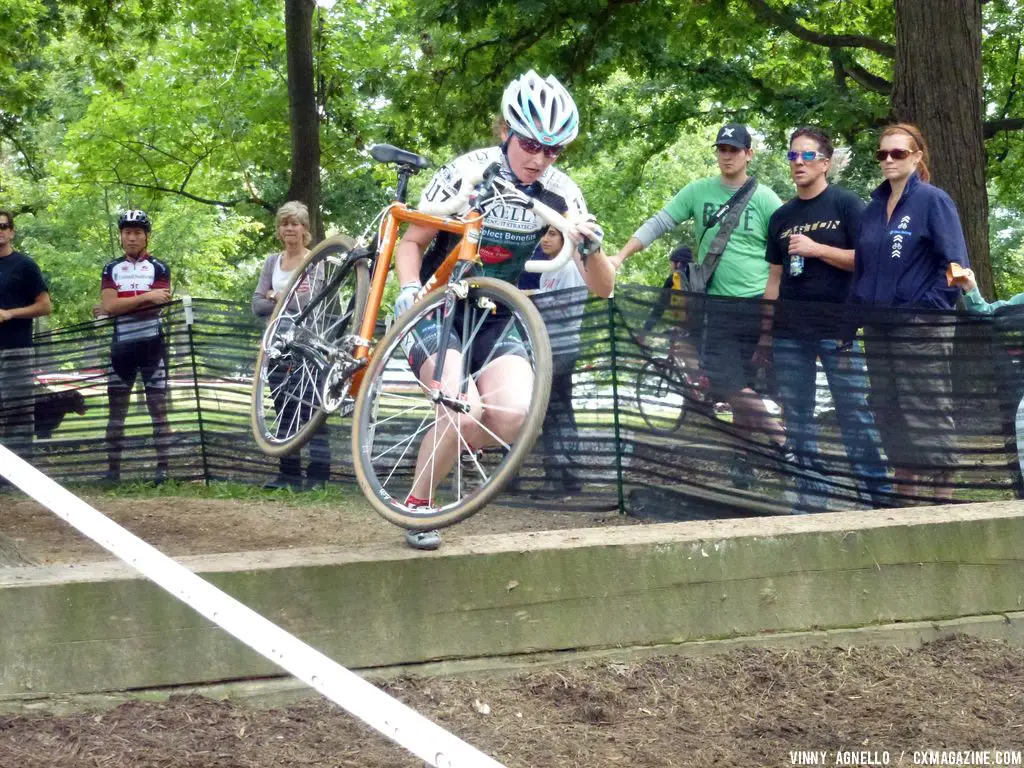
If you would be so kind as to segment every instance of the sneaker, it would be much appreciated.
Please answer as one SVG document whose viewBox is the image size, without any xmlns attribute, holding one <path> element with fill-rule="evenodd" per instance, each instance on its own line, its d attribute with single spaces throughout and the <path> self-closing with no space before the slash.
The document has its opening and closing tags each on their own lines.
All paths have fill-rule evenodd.
<svg viewBox="0 0 1024 768">
<path fill-rule="evenodd" d="M 120 473 L 112 470 L 107 470 L 100 479 L 100 485 L 107 487 L 117 486 L 121 482 Z"/>
<path fill-rule="evenodd" d="M 429 531 L 406 531 L 405 537 L 407 545 L 413 549 L 424 551 L 432 551 L 436 550 L 440 547 L 441 541 L 439 533 L 436 529 Z"/>
<path fill-rule="evenodd" d="M 158 487 L 166 483 L 169 479 L 167 468 L 158 467 L 153 478 L 153 484 Z"/>
<path fill-rule="evenodd" d="M 327 484 L 326 479 L 318 477 L 307 477 L 303 485 L 303 489 L 309 491 L 326 489 Z"/>
<path fill-rule="evenodd" d="M 423 551 L 432 551 L 438 549 L 441 543 L 439 532 L 437 530 L 423 531 L 416 531 L 408 530 L 405 534 L 406 543 L 410 548 Z M 419 508 L 428 506 L 428 501 L 414 497 L 411 493 L 406 499 L 406 505 L 411 508 Z"/>
</svg>

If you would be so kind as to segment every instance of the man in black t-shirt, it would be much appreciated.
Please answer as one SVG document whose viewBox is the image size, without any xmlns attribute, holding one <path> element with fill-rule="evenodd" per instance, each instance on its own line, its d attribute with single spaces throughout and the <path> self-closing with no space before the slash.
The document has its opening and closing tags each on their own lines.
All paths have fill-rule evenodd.
<svg viewBox="0 0 1024 768">
<path fill-rule="evenodd" d="M 867 403 L 868 382 L 862 350 L 839 340 L 839 332 L 854 265 L 854 248 L 864 204 L 852 191 L 829 184 L 826 176 L 834 150 L 830 139 L 821 129 L 805 127 L 793 132 L 787 157 L 798 195 L 776 211 L 769 221 L 766 259 L 771 267 L 764 298 L 773 302 L 762 320 L 762 335 L 755 357 L 763 360 L 773 354 L 787 434 L 787 442 L 799 465 L 794 470 L 798 498 L 793 512 L 800 513 L 826 508 L 829 495 L 856 495 L 863 486 L 875 506 L 889 506 L 892 489 L 879 449 L 880 439 Z M 819 359 L 827 377 L 847 455 L 853 467 L 854 482 L 840 478 L 828 486 L 814 470 L 820 469 L 814 413 L 816 402 L 816 363 Z"/>
<path fill-rule="evenodd" d="M 35 317 L 47 315 L 51 312 L 51 302 L 44 279 L 38 267 L 31 258 L 13 249 L 15 233 L 13 215 L 7 211 L 0 211 L 0 444 L 14 451 L 27 460 L 31 460 L 34 420 L 32 330 L 32 321 Z"/>
</svg>

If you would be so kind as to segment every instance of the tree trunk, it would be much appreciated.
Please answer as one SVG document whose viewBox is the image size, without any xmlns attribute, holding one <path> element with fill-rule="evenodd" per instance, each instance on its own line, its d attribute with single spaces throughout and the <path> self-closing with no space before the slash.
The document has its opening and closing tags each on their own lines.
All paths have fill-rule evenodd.
<svg viewBox="0 0 1024 768">
<path fill-rule="evenodd" d="M 986 158 L 983 137 L 983 106 L 981 41 L 982 33 L 981 0 L 894 0 L 896 19 L 896 60 L 891 105 L 893 118 L 919 125 L 929 145 L 932 183 L 948 192 L 958 207 L 970 258 L 981 292 L 991 300 L 994 289 L 989 253 L 988 202 L 985 180 Z"/>
<path fill-rule="evenodd" d="M 285 0 L 285 21 L 288 70 L 287 72 L 292 152 L 290 185 L 287 195 L 288 200 L 299 200 L 309 207 L 311 229 L 315 241 L 323 240 L 323 226 L 320 214 L 320 180 L 319 175 L 320 157 L 319 117 L 314 83 L 312 19 L 316 7 L 314 0 Z"/>
</svg>

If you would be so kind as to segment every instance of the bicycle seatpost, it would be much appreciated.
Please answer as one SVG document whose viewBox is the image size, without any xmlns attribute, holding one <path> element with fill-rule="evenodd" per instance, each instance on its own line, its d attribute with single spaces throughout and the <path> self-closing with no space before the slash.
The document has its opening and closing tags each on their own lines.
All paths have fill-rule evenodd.
<svg viewBox="0 0 1024 768">
<path fill-rule="evenodd" d="M 396 192 L 396 200 L 402 203 L 406 203 L 408 182 L 411 175 L 417 174 L 419 170 L 410 165 L 402 164 L 397 165 L 398 177 L 398 182 Z"/>
</svg>

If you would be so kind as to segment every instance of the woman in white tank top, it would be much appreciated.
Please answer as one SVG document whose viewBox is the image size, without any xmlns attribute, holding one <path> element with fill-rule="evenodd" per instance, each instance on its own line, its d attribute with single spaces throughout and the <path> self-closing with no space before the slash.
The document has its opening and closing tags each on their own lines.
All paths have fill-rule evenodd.
<svg viewBox="0 0 1024 768">
<path fill-rule="evenodd" d="M 300 202 L 292 201 L 281 206 L 276 215 L 278 237 L 284 247 L 283 251 L 268 255 L 252 298 L 252 310 L 257 317 L 268 318 L 273 313 L 278 297 L 285 289 L 292 275 L 309 252 L 308 246 L 311 241 L 308 208 Z M 304 484 L 299 452 L 281 458 L 278 476 L 264 484 L 264 488 L 273 489 L 287 488 L 297 490 L 306 487 L 321 487 L 327 482 L 330 466 L 330 450 L 326 423 L 314 436 L 310 444 L 309 459 Z M 275 405 L 279 412 L 282 408 L 295 407 L 279 389 L 280 384 L 271 381 L 272 390 L 279 394 L 275 397 Z"/>
</svg>

